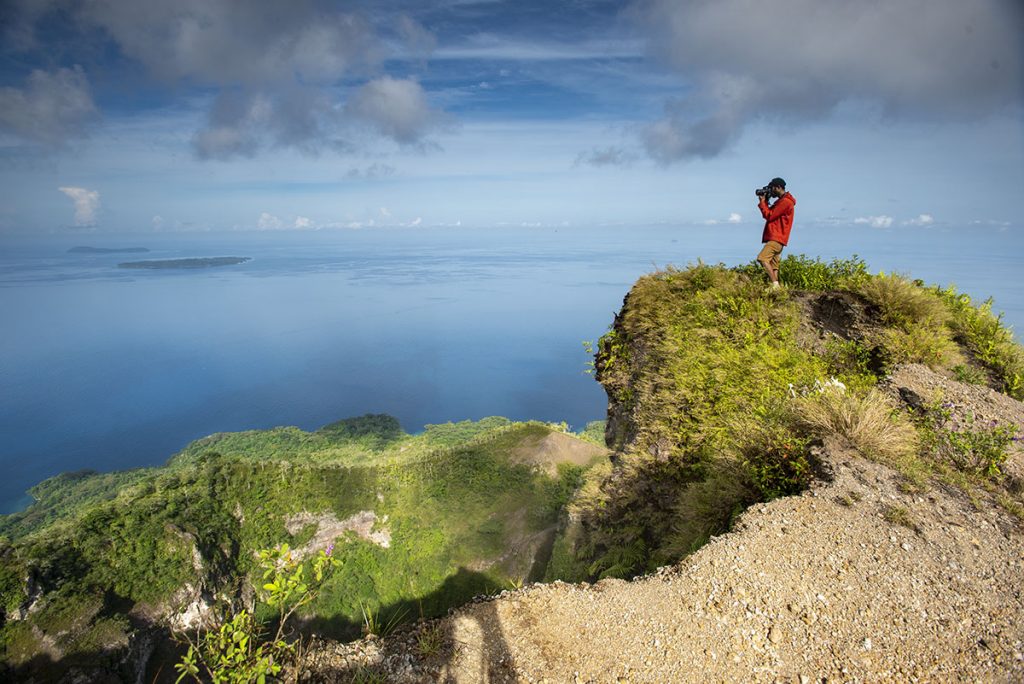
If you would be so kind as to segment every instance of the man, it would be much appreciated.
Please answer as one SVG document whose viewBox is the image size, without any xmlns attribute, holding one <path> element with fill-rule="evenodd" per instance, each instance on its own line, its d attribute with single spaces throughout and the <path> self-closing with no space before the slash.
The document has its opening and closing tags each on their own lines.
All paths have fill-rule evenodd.
<svg viewBox="0 0 1024 684">
<path fill-rule="evenodd" d="M 767 273 L 773 288 L 779 288 L 778 273 L 781 253 L 788 242 L 794 216 L 795 198 L 786 191 L 786 182 L 781 178 L 775 177 L 767 187 L 767 192 L 756 191 L 759 201 L 758 205 L 761 213 L 766 221 L 762 236 L 763 247 L 757 257 Z M 772 205 L 768 205 L 768 197 L 778 198 Z"/>
</svg>

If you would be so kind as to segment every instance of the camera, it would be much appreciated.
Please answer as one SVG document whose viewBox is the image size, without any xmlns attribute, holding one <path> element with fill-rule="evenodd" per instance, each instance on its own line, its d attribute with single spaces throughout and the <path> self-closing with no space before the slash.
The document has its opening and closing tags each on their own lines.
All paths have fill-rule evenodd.
<svg viewBox="0 0 1024 684">
<path fill-rule="evenodd" d="M 755 194 L 760 197 L 770 198 L 771 194 L 770 190 L 771 186 L 767 185 L 759 189 L 755 190 Z"/>
</svg>

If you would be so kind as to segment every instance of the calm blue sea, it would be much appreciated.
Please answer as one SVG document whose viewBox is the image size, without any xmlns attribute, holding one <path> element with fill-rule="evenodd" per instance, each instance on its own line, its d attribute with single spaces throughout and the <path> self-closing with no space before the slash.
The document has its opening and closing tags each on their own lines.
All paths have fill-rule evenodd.
<svg viewBox="0 0 1024 684">
<path fill-rule="evenodd" d="M 148 235 L 74 235 L 0 238 L 0 480 L 0 513 L 27 505 L 26 488 L 58 472 L 88 468 L 104 471 L 159 464 L 190 441 L 214 432 L 294 425 L 310 430 L 337 419 L 372 412 L 392 413 L 410 433 L 428 424 L 501 415 L 516 419 L 565 421 L 577 428 L 605 416 L 605 394 L 585 371 L 589 360 L 581 342 L 598 338 L 607 328 L 630 285 L 642 274 L 670 263 L 680 266 L 698 260 L 735 264 L 749 261 L 759 248 L 760 227 L 722 225 L 696 228 L 670 226 L 540 229 L 419 229 L 321 232 Z M 875 269 L 896 270 L 933 283 L 954 283 L 974 297 L 991 297 L 1017 330 L 1024 324 L 1024 282 L 1017 262 L 1024 246 L 1020 230 L 927 228 L 881 231 L 852 225 L 803 230 L 797 225 L 790 251 L 829 258 L 859 253 Z M 195 271 L 145 271 L 117 269 L 121 261 L 206 256 L 251 256 L 246 264 Z M 72 254 L 66 250 L 77 245 L 150 248 L 149 254 Z"/>
</svg>

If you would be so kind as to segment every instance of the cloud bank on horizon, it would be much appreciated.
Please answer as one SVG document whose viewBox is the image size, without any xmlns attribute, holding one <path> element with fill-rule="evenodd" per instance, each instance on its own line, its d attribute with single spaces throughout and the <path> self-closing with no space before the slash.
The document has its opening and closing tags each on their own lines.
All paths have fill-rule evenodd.
<svg viewBox="0 0 1024 684">
<path fill-rule="evenodd" d="M 30 167 L 17 181 L 26 199 L 85 184 L 104 192 L 105 217 L 131 215 L 136 224 L 177 213 L 184 201 L 128 207 L 122 164 L 135 164 L 141 178 L 154 166 L 158 190 L 133 193 L 135 203 L 183 196 L 199 174 L 227 187 L 244 187 L 252 200 L 277 195 L 281 202 L 217 219 L 225 226 L 247 221 L 262 229 L 379 224 L 375 206 L 401 206 L 401 225 L 434 213 L 431 223 L 445 224 L 522 207 L 504 198 L 528 189 L 533 213 L 510 222 L 569 221 L 580 206 L 615 211 L 631 196 L 648 209 L 641 219 L 662 220 L 674 207 L 664 196 L 674 173 L 695 188 L 746 186 L 774 175 L 801 178 L 844 155 L 845 170 L 891 176 L 870 189 L 879 194 L 917 174 L 932 184 L 956 176 L 918 136 L 955 142 L 962 172 L 1009 208 L 1005 188 L 1024 178 L 1024 38 L 1024 5 L 1016 0 L 849 2 L 842 0 L 777 0 L 769 6 L 750 0 L 584 0 L 554 4 L 541 0 L 299 0 L 295 2 L 212 0 L 8 0 L 0 12 L 0 182 Z M 847 216 L 873 226 L 930 226 L 946 220 L 943 207 L 929 205 L 927 189 L 901 189 L 902 211 L 878 203 Z M 720 205 L 683 212 L 695 224 L 731 223 L 750 209 L 730 198 Z M 360 208 L 340 211 L 317 188 L 357 189 L 368 197 Z M 836 178 L 814 190 L 836 204 L 847 180 Z M 647 197 L 625 194 L 623 176 L 646 179 Z M 52 167 L 79 170 L 72 183 L 31 160 L 46 157 Z M 453 195 L 476 202 L 462 214 L 439 202 Z M 25 207 L 19 221 L 53 222 L 42 209 Z M 595 183 L 605 204 L 580 200 Z M 919 175 L 898 154 L 920 153 Z M 161 222 L 161 227 L 206 220 L 194 215 Z"/>
</svg>

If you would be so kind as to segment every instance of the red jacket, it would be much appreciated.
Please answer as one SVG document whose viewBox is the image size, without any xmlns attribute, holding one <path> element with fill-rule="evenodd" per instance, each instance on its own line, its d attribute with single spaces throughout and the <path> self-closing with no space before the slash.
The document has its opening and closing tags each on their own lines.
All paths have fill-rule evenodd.
<svg viewBox="0 0 1024 684">
<path fill-rule="evenodd" d="M 764 197 L 760 198 L 758 205 L 762 215 L 766 220 L 761 242 L 774 241 L 783 245 L 787 245 L 794 217 L 795 198 L 787 192 L 775 202 L 774 206 L 769 207 Z"/>
</svg>

